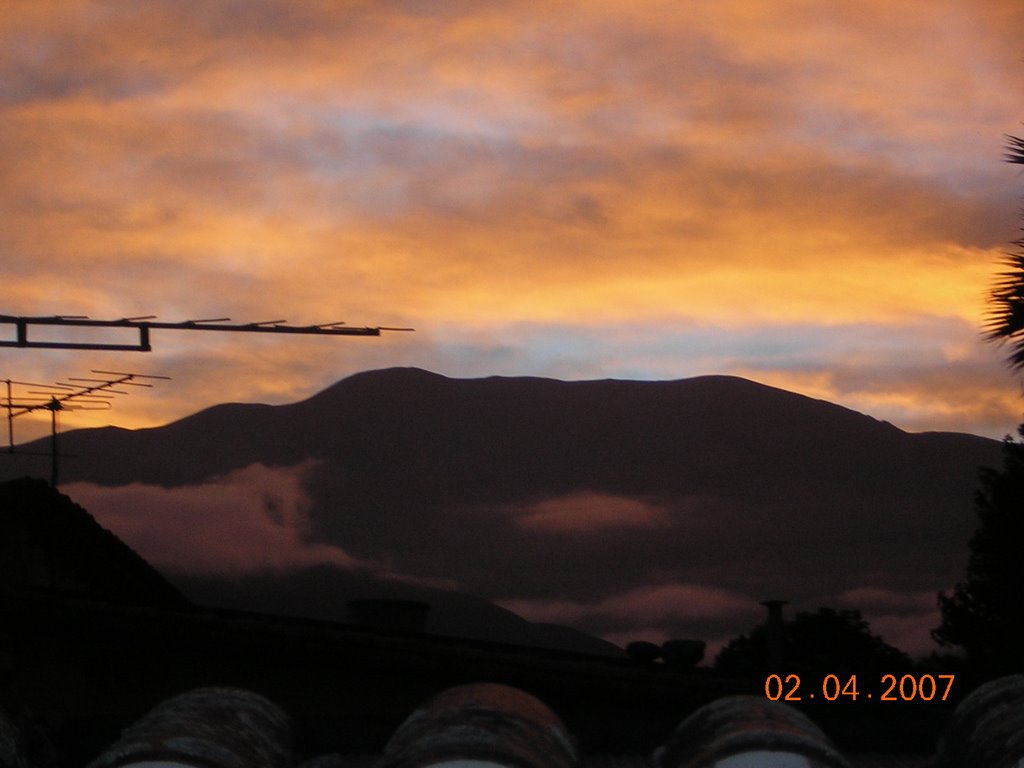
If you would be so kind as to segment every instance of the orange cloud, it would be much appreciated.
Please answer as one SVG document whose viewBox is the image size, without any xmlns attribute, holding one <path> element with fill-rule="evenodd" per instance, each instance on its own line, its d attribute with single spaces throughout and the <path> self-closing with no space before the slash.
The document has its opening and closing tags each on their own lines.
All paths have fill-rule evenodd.
<svg viewBox="0 0 1024 768">
<path fill-rule="evenodd" d="M 906 431 L 957 431 L 999 437 L 1012 433 L 1022 414 L 1019 391 L 1007 386 L 1008 376 L 993 350 L 978 350 L 975 333 L 964 333 L 962 344 L 952 344 L 944 350 L 942 341 L 905 351 L 899 362 L 884 354 L 837 350 L 827 363 L 811 366 L 757 368 L 739 363 L 733 373 L 767 384 L 839 404 L 893 423 Z M 908 339 L 900 339 L 903 343 L 914 344 Z"/>
</svg>

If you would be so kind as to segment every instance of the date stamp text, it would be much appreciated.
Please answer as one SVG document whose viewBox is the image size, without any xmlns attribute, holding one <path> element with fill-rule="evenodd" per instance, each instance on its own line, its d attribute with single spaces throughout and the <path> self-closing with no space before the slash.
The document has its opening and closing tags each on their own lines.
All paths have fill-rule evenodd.
<svg viewBox="0 0 1024 768">
<path fill-rule="evenodd" d="M 859 688 L 857 675 L 851 675 L 844 681 L 834 674 L 826 675 L 817 687 L 814 682 L 805 682 L 798 674 L 790 674 L 783 677 L 777 674 L 767 675 L 765 683 L 765 696 L 772 701 L 799 701 L 819 698 L 829 701 L 844 699 L 856 701 L 858 697 L 886 702 L 947 700 L 954 682 L 954 674 L 922 674 L 918 675 L 906 674 L 898 677 L 893 674 L 882 675 L 877 687 L 870 690 Z"/>
</svg>

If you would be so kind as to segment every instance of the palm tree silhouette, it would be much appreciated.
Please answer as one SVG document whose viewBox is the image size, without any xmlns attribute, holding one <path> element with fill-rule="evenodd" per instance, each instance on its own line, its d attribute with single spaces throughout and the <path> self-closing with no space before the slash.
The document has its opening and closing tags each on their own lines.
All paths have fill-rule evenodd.
<svg viewBox="0 0 1024 768">
<path fill-rule="evenodd" d="M 1011 342 L 1011 350 L 1006 360 L 1015 371 L 1024 372 L 1024 237 L 1013 241 L 1015 251 L 1008 253 L 1003 263 L 1007 269 L 999 274 L 989 296 L 990 308 L 984 328 L 985 339 L 995 342 Z M 1024 138 L 1008 135 L 1006 162 L 1024 165 Z"/>
</svg>

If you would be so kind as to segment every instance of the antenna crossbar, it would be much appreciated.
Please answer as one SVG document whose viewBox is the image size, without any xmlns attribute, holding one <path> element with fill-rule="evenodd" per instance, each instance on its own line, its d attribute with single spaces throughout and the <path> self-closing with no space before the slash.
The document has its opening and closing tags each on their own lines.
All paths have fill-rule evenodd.
<svg viewBox="0 0 1024 768">
<path fill-rule="evenodd" d="M 16 337 L 12 340 L 0 340 L 0 347 L 107 350 L 112 351 L 151 351 L 150 331 L 155 329 L 257 333 L 275 333 L 332 336 L 380 336 L 382 331 L 412 331 L 412 328 L 381 327 L 356 327 L 346 326 L 340 321 L 325 324 L 305 325 L 288 325 L 286 320 L 275 320 L 250 323 L 230 323 L 230 318 L 217 318 L 171 322 L 155 321 L 156 316 L 127 317 L 111 320 L 98 320 L 83 316 L 62 315 L 41 317 L 29 317 L 0 315 L 0 324 L 14 325 Z M 138 330 L 138 344 L 117 343 L 56 341 L 33 340 L 29 338 L 29 328 L 35 326 L 47 326 L 101 328 L 126 328 Z"/>
</svg>

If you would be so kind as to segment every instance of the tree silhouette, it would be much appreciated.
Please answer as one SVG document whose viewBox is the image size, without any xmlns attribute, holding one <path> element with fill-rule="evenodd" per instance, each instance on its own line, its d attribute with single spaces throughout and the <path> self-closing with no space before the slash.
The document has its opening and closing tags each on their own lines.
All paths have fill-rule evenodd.
<svg viewBox="0 0 1024 768">
<path fill-rule="evenodd" d="M 1024 671 L 1024 579 L 1021 572 L 1021 561 L 1024 554 L 1024 443 L 1007 437 L 1004 442 L 1004 465 L 1002 470 L 984 468 L 979 471 L 981 487 L 974 499 L 980 524 L 969 544 L 970 553 L 966 581 L 958 584 L 951 596 L 939 595 L 942 623 L 931 635 L 943 646 L 958 646 L 966 652 L 969 665 L 984 675 L 992 675 Z M 1024 439 L 1024 425 L 1018 430 Z"/>
<path fill-rule="evenodd" d="M 984 327 L 985 339 L 995 342 L 1011 342 L 1011 351 L 1007 359 L 1011 367 L 1017 371 L 1024 371 L 1024 237 L 1013 242 L 1015 250 L 1007 254 L 1004 263 L 1006 270 L 998 274 L 995 284 L 989 295 L 990 309 L 988 319 Z M 1005 158 L 1009 163 L 1024 164 L 1024 138 L 1009 136 Z"/>
<path fill-rule="evenodd" d="M 910 666 L 910 657 L 871 633 L 868 624 L 857 610 L 836 610 L 820 607 L 815 613 L 801 612 L 783 626 L 783 669 L 767 671 L 768 645 L 768 629 L 766 625 L 758 626 L 748 634 L 733 639 L 721 650 L 715 661 L 715 671 L 725 674 L 752 677 L 768 672 L 793 673 L 821 678 L 829 674 L 843 675 L 879 673 L 896 673 Z"/>
<path fill-rule="evenodd" d="M 942 646 L 963 648 L 969 666 L 978 674 L 987 676 L 1024 670 L 1021 655 L 1024 648 L 1024 586 L 1019 567 L 1024 544 L 1024 444 L 1007 437 L 1004 442 L 1004 465 L 1002 471 L 984 467 L 979 473 L 981 486 L 974 500 L 980 522 L 970 542 L 966 581 L 957 584 L 952 595 L 938 595 L 943 622 L 931 635 Z M 1024 237 L 1013 242 L 1016 249 L 1004 261 L 1007 270 L 999 274 L 989 297 L 991 307 L 984 335 L 990 341 L 1012 343 L 1007 361 L 1016 372 L 1024 372 Z M 1024 137 L 1007 136 L 1006 162 L 1024 165 Z M 1024 424 L 1017 430 L 1024 439 Z"/>
</svg>

